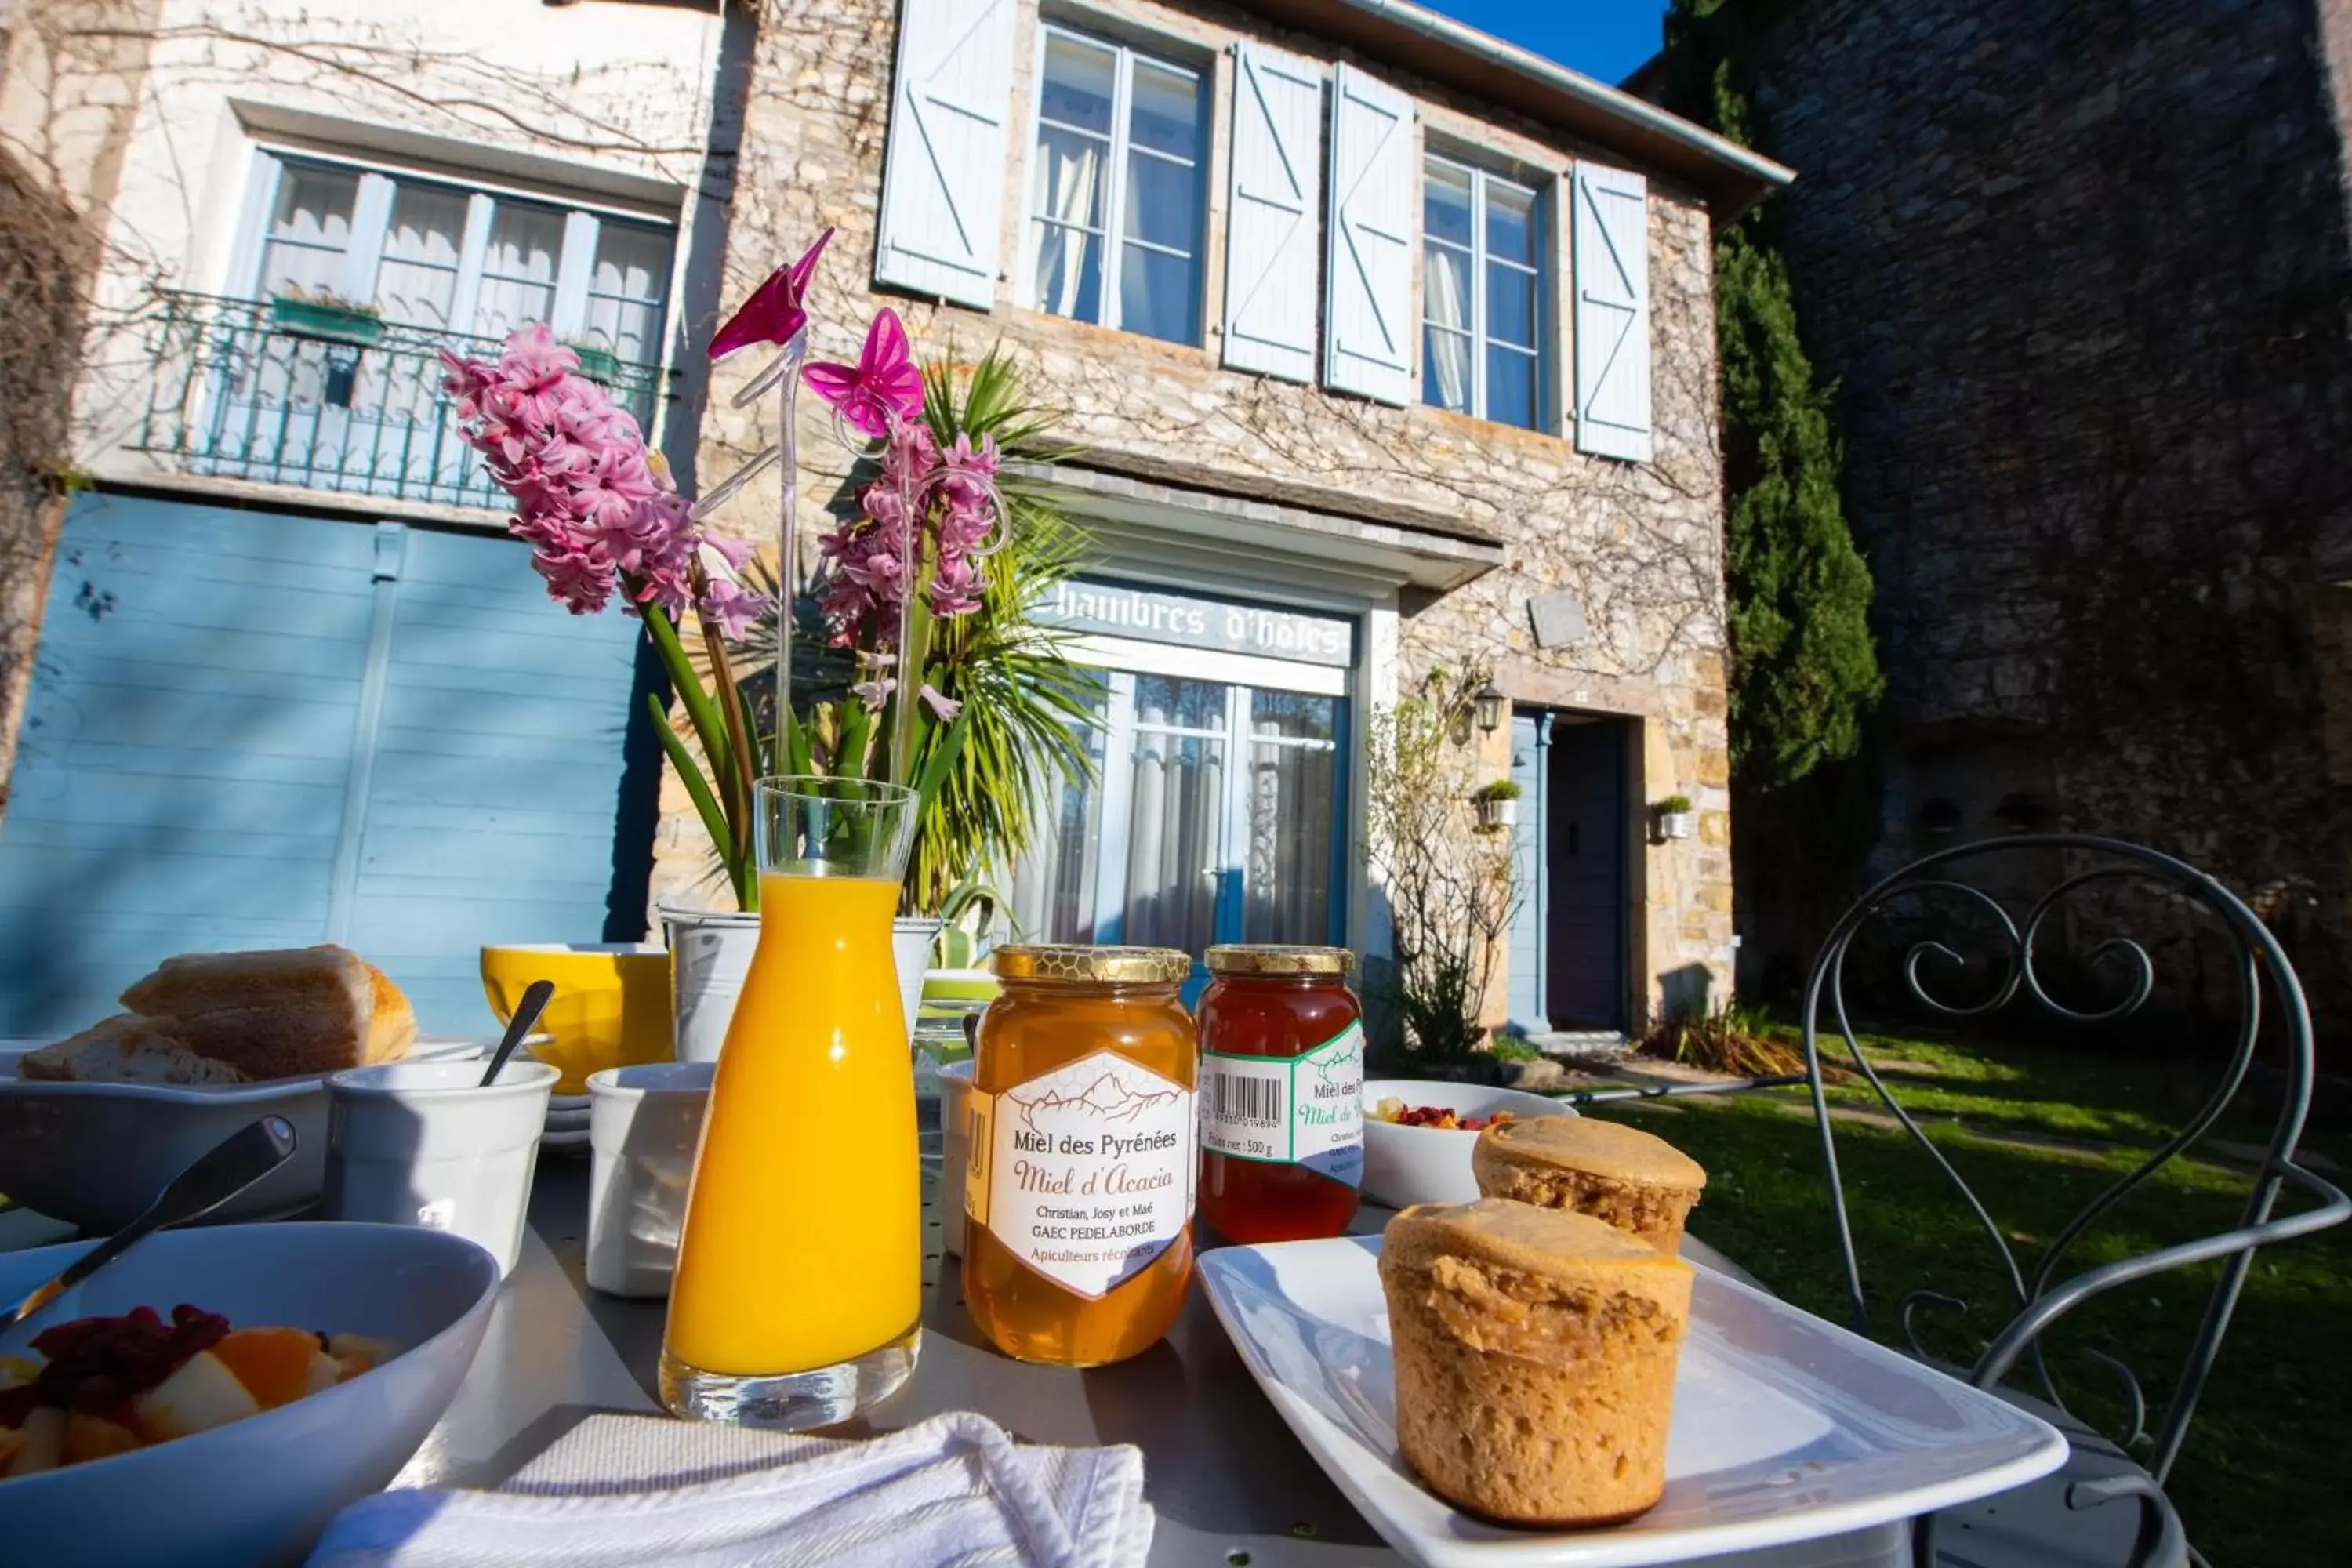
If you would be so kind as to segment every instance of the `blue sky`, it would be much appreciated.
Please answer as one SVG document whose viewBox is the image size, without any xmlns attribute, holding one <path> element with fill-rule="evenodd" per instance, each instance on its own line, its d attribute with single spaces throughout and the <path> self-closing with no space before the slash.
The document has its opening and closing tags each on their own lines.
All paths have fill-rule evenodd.
<svg viewBox="0 0 2352 1568">
<path fill-rule="evenodd" d="M 1422 5 L 1608 83 L 1615 84 L 1657 50 L 1667 0 L 1418 0 Z"/>
</svg>

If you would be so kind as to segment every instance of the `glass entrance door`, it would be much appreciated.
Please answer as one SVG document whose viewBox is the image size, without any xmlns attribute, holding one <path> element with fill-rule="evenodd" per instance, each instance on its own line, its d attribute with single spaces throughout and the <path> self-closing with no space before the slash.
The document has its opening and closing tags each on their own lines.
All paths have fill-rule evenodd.
<svg viewBox="0 0 2352 1568">
<path fill-rule="evenodd" d="M 1198 958 L 1215 942 L 1338 943 L 1345 938 L 1345 701 L 1340 698 L 1125 671 L 1105 671 L 1098 688 L 1097 726 L 1086 736 L 1098 770 L 1092 786 L 1066 785 L 1049 810 L 1011 889 L 1013 920 L 1025 941 L 1122 942 L 1177 947 Z"/>
</svg>

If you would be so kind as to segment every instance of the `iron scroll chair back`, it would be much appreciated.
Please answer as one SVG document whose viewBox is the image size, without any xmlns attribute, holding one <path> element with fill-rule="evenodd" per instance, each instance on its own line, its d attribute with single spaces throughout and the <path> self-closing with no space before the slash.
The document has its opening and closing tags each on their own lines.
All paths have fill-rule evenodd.
<svg viewBox="0 0 2352 1568">
<path fill-rule="evenodd" d="M 2155 1432 L 2146 1433 L 2147 1404 L 2132 1370 L 2104 1355 L 2129 1389 L 2133 1429 L 2122 1442 L 2147 1441 L 2146 1476 L 2074 1489 L 2068 1504 L 2081 1508 L 2126 1495 L 2140 1497 L 2155 1524 L 2158 1556 L 2187 1555 L 2179 1523 L 2162 1492 L 2211 1373 L 2256 1249 L 2341 1223 L 2352 1211 L 2346 1194 L 2294 1162 L 2313 1095 L 2314 1051 L 2309 1011 L 2294 970 L 2272 933 L 2243 902 L 2208 875 L 2174 858 L 2123 841 L 2074 835 L 2020 835 L 1956 847 L 1922 858 L 1874 885 L 1838 921 L 1817 957 L 1805 987 L 1802 1044 L 1854 1330 L 1869 1335 L 1872 1326 L 1823 1080 L 1823 1029 L 1843 1043 L 1845 1061 L 1948 1183 L 1999 1260 L 2011 1288 L 2011 1314 L 1965 1373 L 1978 1388 L 1996 1389 L 2025 1363 L 2041 1392 L 2063 1412 L 2066 1407 L 2039 1352 L 2042 1334 L 2077 1306 L 2126 1284 L 2216 1259 L 2223 1262 Z M 2210 1090 L 2179 1130 L 2094 1197 L 2054 1236 L 2031 1269 L 2021 1265 L 2008 1234 L 1868 1060 L 1853 1026 L 1845 988 L 1857 939 L 1884 927 L 1903 951 L 1898 974 L 1908 994 L 1937 1015 L 1960 1020 L 1997 1013 L 2021 996 L 2066 1025 L 2109 1025 L 2136 1015 L 2158 990 L 2158 964 L 2142 941 L 2119 933 L 2072 943 L 2078 984 L 2105 975 L 2107 999 L 2084 1006 L 2060 1000 L 2050 988 L 2061 931 L 2071 921 L 2103 927 L 2118 896 L 2147 891 L 2222 935 L 2228 988 L 2236 992 L 2237 1031 Z M 2214 1128 L 2246 1085 L 2263 1031 L 2267 994 L 2274 1045 L 2284 1046 L 2279 1107 L 2237 1223 L 2228 1230 L 2065 1273 L 2084 1238 L 2125 1199 Z M 1971 999 L 1955 999 L 1949 987 L 1976 964 L 1920 923 L 1958 910 L 2000 950 Z M 2023 853 L 2060 866 L 2055 881 L 2036 895 L 1988 892 L 1986 861 Z M 1935 1291 L 1913 1290 L 1899 1303 L 1900 1325 L 1914 1352 L 1927 1359 L 1914 1330 L 1914 1311 L 1925 1305 L 1965 1309 L 1966 1304 Z M 1918 1533 L 1919 1562 L 1932 1568 L 1936 1548 L 1932 1520 Z M 2275 1212 L 2287 1186 L 2313 1203 L 2289 1215 Z"/>
</svg>

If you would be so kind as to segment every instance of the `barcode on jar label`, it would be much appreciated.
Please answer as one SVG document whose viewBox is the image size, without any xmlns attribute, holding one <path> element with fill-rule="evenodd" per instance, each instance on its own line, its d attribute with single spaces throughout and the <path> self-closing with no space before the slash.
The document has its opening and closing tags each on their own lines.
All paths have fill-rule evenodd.
<svg viewBox="0 0 2352 1568">
<path fill-rule="evenodd" d="M 1217 1121 L 1244 1123 L 1271 1130 L 1283 1125 L 1284 1084 L 1279 1079 L 1219 1072 L 1209 1078 L 1208 1114 Z"/>
</svg>

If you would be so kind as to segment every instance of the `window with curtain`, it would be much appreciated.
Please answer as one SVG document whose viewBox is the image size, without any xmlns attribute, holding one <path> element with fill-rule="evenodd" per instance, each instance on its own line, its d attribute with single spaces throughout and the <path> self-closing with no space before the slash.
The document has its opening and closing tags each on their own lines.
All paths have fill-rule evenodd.
<svg viewBox="0 0 2352 1568">
<path fill-rule="evenodd" d="M 1044 30 L 1032 185 L 1033 304 L 1041 310 L 1176 342 L 1200 342 L 1206 127 L 1205 79 L 1201 72 L 1049 24 Z"/>
<path fill-rule="evenodd" d="M 606 220 L 599 227 L 594 264 L 588 287 L 585 340 L 632 363 L 656 363 L 660 359 L 663 308 L 670 262 L 671 238 L 667 231 Z"/>
<path fill-rule="evenodd" d="M 1072 780 L 1051 774 L 1041 781 L 1041 796 L 1033 806 L 1031 843 L 1015 867 L 1009 896 L 1013 929 L 1022 940 L 1055 943 L 1092 943 L 1096 933 L 1096 887 L 1102 827 L 1103 717 L 1108 698 L 1107 682 L 1096 672 L 1084 672 L 1092 688 L 1087 721 L 1068 725 L 1092 765 L 1087 776 Z"/>
<path fill-rule="evenodd" d="M 326 291 L 352 302 L 375 306 L 391 324 L 495 339 L 528 323 L 547 322 L 567 343 L 606 350 L 626 363 L 655 364 L 661 360 L 675 233 L 666 226 L 579 207 L 343 164 L 266 155 L 276 175 L 259 237 L 256 297 Z"/>
<path fill-rule="evenodd" d="M 470 331 L 481 337 L 501 337 L 528 323 L 554 321 L 557 288 L 564 250 L 566 221 L 562 211 L 505 199 L 496 203 L 480 274 L 480 285 Z"/>
<path fill-rule="evenodd" d="M 468 199 L 461 193 L 438 187 L 411 184 L 396 187 L 378 272 L 376 300 L 388 321 L 444 331 L 454 330 L 451 312 L 455 300 L 467 217 Z"/>
<path fill-rule="evenodd" d="M 1338 769 L 1342 703 L 1337 698 L 1261 689 L 1249 692 L 1250 763 L 1244 942 L 1318 944 L 1335 940 L 1334 848 L 1339 825 L 1333 820 L 1343 785 Z"/>
<path fill-rule="evenodd" d="M 1541 428 L 1544 378 L 1543 274 L 1538 193 L 1478 168 L 1431 155 L 1424 163 L 1423 396 L 1426 404 L 1530 429 Z"/>
<path fill-rule="evenodd" d="M 269 216 L 259 268 L 259 294 L 341 292 L 344 286 L 343 268 L 352 238 L 352 227 L 360 176 L 355 172 L 288 166 L 278 183 L 274 210 Z"/>
</svg>

